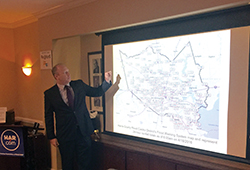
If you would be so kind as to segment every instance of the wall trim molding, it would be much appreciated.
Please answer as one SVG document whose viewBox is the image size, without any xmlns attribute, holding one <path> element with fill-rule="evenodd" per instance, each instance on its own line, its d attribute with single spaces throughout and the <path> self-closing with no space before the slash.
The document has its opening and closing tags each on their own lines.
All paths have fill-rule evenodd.
<svg viewBox="0 0 250 170">
<path fill-rule="evenodd" d="M 3 28 L 15 28 L 29 24 L 35 22 L 37 22 L 39 18 L 40 18 L 54 14 L 68 10 L 84 5 L 91 3 L 98 0 L 74 0 L 76 1 L 72 1 L 59 5 L 53 7 L 45 10 L 34 13 L 33 12 L 33 16 L 28 17 L 24 19 L 17 21 L 13 23 L 0 23 L 0 27 Z"/>
</svg>

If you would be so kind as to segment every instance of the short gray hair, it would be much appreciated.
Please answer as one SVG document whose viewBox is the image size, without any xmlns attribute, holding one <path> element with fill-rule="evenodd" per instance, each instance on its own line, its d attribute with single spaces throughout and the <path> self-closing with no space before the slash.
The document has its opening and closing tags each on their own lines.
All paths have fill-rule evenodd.
<svg viewBox="0 0 250 170">
<path fill-rule="evenodd" d="M 65 64 L 59 63 L 54 66 L 53 67 L 51 71 L 53 76 L 55 76 L 57 73 L 57 66 L 63 65 Z"/>
</svg>

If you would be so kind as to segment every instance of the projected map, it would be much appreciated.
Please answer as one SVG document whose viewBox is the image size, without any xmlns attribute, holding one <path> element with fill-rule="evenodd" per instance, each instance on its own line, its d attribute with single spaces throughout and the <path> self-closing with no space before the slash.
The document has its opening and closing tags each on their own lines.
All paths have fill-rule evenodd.
<svg viewBox="0 0 250 170">
<path fill-rule="evenodd" d="M 203 143 L 208 143 L 212 145 L 218 145 L 226 141 L 226 137 L 219 133 L 226 133 L 226 123 L 221 122 L 219 118 L 227 119 L 228 88 L 229 74 L 230 44 L 230 30 L 168 38 L 117 45 L 113 46 L 113 69 L 114 75 L 119 74 L 122 78 L 119 85 L 119 89 L 114 98 L 114 131 L 117 132 L 150 139 L 190 146 L 194 145 L 198 148 L 202 148 Z"/>
</svg>

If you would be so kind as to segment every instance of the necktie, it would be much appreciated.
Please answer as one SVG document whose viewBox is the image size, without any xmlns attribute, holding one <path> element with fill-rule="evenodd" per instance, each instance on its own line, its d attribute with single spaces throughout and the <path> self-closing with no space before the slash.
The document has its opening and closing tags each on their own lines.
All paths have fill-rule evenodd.
<svg viewBox="0 0 250 170">
<path fill-rule="evenodd" d="M 71 91 L 69 86 L 65 86 L 65 87 L 67 93 L 68 103 L 71 108 L 74 109 L 74 99 Z"/>
</svg>

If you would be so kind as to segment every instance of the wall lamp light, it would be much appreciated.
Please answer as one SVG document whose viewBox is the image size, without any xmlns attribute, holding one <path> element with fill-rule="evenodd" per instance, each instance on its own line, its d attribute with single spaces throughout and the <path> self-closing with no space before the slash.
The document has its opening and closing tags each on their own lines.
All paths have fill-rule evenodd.
<svg viewBox="0 0 250 170">
<path fill-rule="evenodd" d="M 26 64 L 28 65 L 22 67 L 22 69 L 23 73 L 27 76 L 30 76 L 32 72 L 32 68 L 30 64 Z"/>
</svg>

